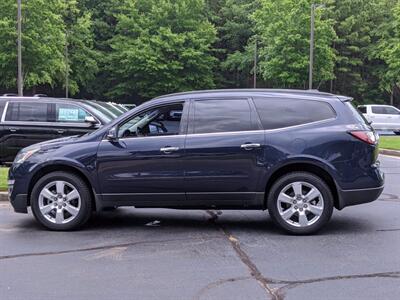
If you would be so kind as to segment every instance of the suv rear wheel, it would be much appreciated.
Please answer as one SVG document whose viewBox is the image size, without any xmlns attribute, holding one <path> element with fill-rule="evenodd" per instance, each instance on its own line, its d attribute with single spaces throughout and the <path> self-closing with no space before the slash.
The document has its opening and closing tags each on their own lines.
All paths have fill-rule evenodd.
<svg viewBox="0 0 400 300">
<path fill-rule="evenodd" d="M 305 172 L 294 172 L 283 176 L 274 183 L 271 189 L 268 197 L 267 206 L 270 216 L 277 225 L 286 231 L 293 234 L 310 234 L 315 232 L 322 228 L 330 219 L 333 211 L 333 199 L 331 191 L 325 182 L 320 178 L 313 174 Z"/>
<path fill-rule="evenodd" d="M 89 188 L 81 178 L 73 174 L 65 172 L 53 172 L 46 175 L 37 182 L 34 187 L 31 194 L 31 205 L 32 211 L 36 219 L 45 227 L 51 230 L 73 230 L 78 228 L 85 224 L 90 217 L 92 209 L 91 206 L 91 196 Z"/>
</svg>

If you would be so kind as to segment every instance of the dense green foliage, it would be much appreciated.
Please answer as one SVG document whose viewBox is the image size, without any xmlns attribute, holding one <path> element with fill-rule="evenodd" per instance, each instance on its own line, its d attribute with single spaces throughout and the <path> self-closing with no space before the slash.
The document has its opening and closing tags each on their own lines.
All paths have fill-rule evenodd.
<svg viewBox="0 0 400 300">
<path fill-rule="evenodd" d="M 23 0 L 23 71 L 25 94 L 46 93 L 50 95 L 63 96 L 67 76 L 70 94 L 79 97 L 111 99 L 123 102 L 139 102 L 161 94 L 196 89 L 244 87 L 252 87 L 254 72 L 258 74 L 258 87 L 283 88 L 308 88 L 310 17 L 311 0 L 87 0 Z M 315 58 L 313 88 L 353 96 L 359 102 L 400 103 L 400 0 L 319 0 L 325 6 L 316 9 L 315 30 Z M 0 5 L 0 92 L 16 92 L 16 0 L 1 0 Z M 255 54 L 258 58 L 257 71 L 254 67 Z"/>
</svg>

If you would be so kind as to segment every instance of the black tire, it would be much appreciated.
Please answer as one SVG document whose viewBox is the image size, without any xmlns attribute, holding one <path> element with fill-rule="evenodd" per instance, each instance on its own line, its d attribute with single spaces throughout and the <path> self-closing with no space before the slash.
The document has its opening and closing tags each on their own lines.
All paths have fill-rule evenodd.
<svg viewBox="0 0 400 300">
<path fill-rule="evenodd" d="M 395 136 L 396 135 L 400 135 L 400 131 L 394 131 Z"/>
<path fill-rule="evenodd" d="M 50 230 L 57 231 L 67 231 L 79 229 L 81 227 L 89 220 L 92 212 L 92 197 L 88 186 L 80 177 L 67 172 L 58 171 L 50 173 L 39 179 L 33 188 L 30 199 L 32 211 L 35 218 L 41 225 Z M 51 222 L 44 217 L 39 208 L 39 197 L 40 193 L 45 186 L 54 181 L 65 181 L 75 187 L 79 194 L 81 201 L 80 209 L 75 218 L 69 222 L 64 224 L 57 224 Z"/>
<path fill-rule="evenodd" d="M 333 198 L 332 193 L 325 181 L 312 173 L 302 172 L 293 172 L 285 175 L 278 179 L 273 185 L 269 192 L 267 202 L 267 207 L 270 215 L 275 224 L 290 234 L 301 235 L 305 235 L 314 233 L 321 229 L 331 218 L 333 211 Z M 322 212 L 318 220 L 313 224 L 303 227 L 297 227 L 286 222 L 280 214 L 278 208 L 278 196 L 287 186 L 295 182 L 304 182 L 312 185 L 318 189 L 322 196 L 324 205 Z"/>
</svg>

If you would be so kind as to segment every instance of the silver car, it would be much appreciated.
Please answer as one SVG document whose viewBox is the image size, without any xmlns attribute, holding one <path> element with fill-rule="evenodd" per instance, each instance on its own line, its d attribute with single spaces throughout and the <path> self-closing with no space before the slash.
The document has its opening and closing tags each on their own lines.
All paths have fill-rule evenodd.
<svg viewBox="0 0 400 300">
<path fill-rule="evenodd" d="M 393 131 L 396 135 L 400 135 L 400 110 L 394 106 L 386 105 L 359 105 L 358 109 L 371 124 L 375 130 L 384 130 Z"/>
</svg>

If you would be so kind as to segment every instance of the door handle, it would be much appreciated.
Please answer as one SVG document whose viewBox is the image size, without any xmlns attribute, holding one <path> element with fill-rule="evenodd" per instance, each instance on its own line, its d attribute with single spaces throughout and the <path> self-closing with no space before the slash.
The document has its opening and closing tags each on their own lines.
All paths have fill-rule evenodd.
<svg viewBox="0 0 400 300">
<path fill-rule="evenodd" d="M 253 149 L 260 148 L 261 146 L 261 144 L 255 143 L 246 143 L 248 144 L 243 144 L 242 143 L 241 148 L 248 151 Z"/>
<path fill-rule="evenodd" d="M 61 129 L 60 129 L 58 130 L 57 131 L 58 134 L 62 134 L 66 131 Z"/>
<path fill-rule="evenodd" d="M 17 130 L 17 128 L 9 128 L 10 132 L 16 132 Z"/>
<path fill-rule="evenodd" d="M 179 149 L 179 147 L 173 147 L 167 146 L 162 148 L 161 147 L 160 151 L 166 153 L 166 154 L 178 151 Z"/>
</svg>

